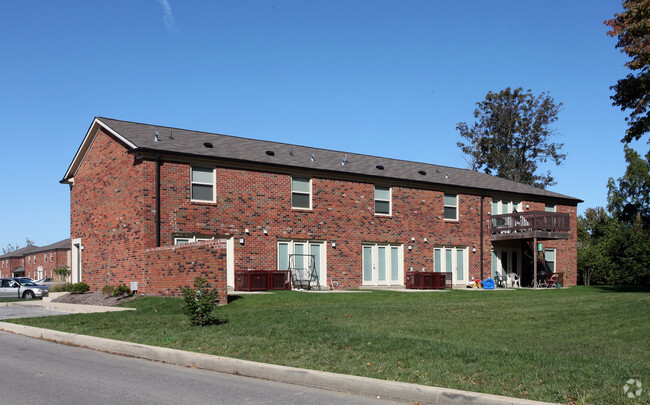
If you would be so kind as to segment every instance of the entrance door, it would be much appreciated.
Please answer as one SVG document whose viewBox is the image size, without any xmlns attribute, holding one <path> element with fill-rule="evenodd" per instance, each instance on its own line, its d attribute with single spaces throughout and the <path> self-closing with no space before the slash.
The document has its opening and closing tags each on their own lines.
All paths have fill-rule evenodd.
<svg viewBox="0 0 650 405">
<path fill-rule="evenodd" d="M 521 252 L 519 249 L 496 249 L 492 251 L 492 276 L 506 276 L 510 273 L 514 273 L 521 276 L 521 260 L 520 262 Z"/>
<path fill-rule="evenodd" d="M 468 251 L 468 247 L 434 247 L 434 271 L 439 272 L 448 272 L 452 273 L 452 284 L 466 284 L 469 280 Z"/>
<path fill-rule="evenodd" d="M 363 285 L 384 286 L 399 285 L 403 285 L 403 247 L 399 245 L 368 244 L 362 246 L 362 269 Z"/>
<path fill-rule="evenodd" d="M 81 237 L 76 239 L 72 240 L 72 258 L 71 281 L 73 283 L 77 283 L 82 281 L 82 277 L 81 273 L 82 269 L 82 261 L 81 256 L 83 248 L 81 241 Z"/>
</svg>

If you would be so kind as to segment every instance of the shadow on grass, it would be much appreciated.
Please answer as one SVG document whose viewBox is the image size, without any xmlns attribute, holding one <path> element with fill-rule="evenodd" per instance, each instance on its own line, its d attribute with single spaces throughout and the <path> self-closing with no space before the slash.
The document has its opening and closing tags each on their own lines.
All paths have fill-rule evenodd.
<svg viewBox="0 0 650 405">
<path fill-rule="evenodd" d="M 619 286 L 611 285 L 605 285 L 601 286 L 591 286 L 600 292 L 613 293 L 628 293 L 632 292 L 637 293 L 650 293 L 650 285 L 623 285 Z"/>
<path fill-rule="evenodd" d="M 240 299 L 243 298 L 242 296 L 238 295 L 228 295 L 227 298 L 227 303 L 230 303 Z"/>
</svg>

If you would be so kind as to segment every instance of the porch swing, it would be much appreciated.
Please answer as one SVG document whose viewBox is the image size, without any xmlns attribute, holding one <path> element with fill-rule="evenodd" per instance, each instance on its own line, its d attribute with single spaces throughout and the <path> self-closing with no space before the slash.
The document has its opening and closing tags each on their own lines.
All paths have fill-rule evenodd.
<svg viewBox="0 0 650 405">
<path fill-rule="evenodd" d="M 321 290 L 320 282 L 318 273 L 316 269 L 315 259 L 315 255 L 309 254 L 289 254 L 289 272 L 290 270 L 292 284 L 294 289 L 305 290 L 312 290 L 316 289 Z"/>
</svg>

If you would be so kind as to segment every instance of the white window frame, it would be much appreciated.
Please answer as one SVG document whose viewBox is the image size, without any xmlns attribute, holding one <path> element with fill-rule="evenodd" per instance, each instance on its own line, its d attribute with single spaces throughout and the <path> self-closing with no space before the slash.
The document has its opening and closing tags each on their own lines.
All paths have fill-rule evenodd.
<svg viewBox="0 0 650 405">
<path fill-rule="evenodd" d="M 318 264 L 320 272 L 319 277 L 319 283 L 322 289 L 327 285 L 327 245 L 326 241 L 320 240 L 292 239 L 282 239 L 277 241 L 276 246 L 276 270 L 286 270 L 289 268 L 282 268 L 281 264 L 284 260 L 281 256 L 281 245 L 287 245 L 287 254 L 286 263 L 289 267 L 289 255 L 295 254 L 296 249 L 296 245 L 304 245 L 304 254 L 310 254 L 312 246 L 320 246 L 320 259 Z"/>
<path fill-rule="evenodd" d="M 362 262 L 361 276 L 362 280 L 362 285 L 375 286 L 404 286 L 404 244 L 374 243 L 363 243 L 361 248 Z M 379 268 L 380 248 L 384 248 L 385 256 L 385 280 L 380 280 Z M 397 259 L 397 277 L 393 280 L 392 273 L 392 261 Z M 370 279 L 366 279 L 366 274 L 365 270 L 367 266 L 372 266 L 370 269 Z M 367 249 L 370 249 L 370 263 L 367 263 L 366 254 Z M 396 251 L 397 256 L 395 259 L 393 256 Z"/>
<path fill-rule="evenodd" d="M 520 201 L 493 199 L 492 204 L 492 215 L 509 214 L 513 213 L 516 209 L 519 213 L 523 211 L 522 202 Z"/>
<path fill-rule="evenodd" d="M 465 284 L 469 282 L 469 248 L 466 246 L 434 246 L 433 251 L 433 263 L 435 272 L 447 272 L 451 268 L 452 278 L 452 284 Z M 463 267 L 462 278 L 458 278 L 458 253 L 461 252 L 463 261 L 462 266 Z M 446 251 L 451 249 L 451 263 L 447 263 Z M 439 266 L 436 262 L 436 250 L 440 251 L 440 261 Z"/>
<path fill-rule="evenodd" d="M 545 212 L 556 212 L 556 205 L 554 204 L 547 204 L 549 203 L 545 204 Z"/>
<path fill-rule="evenodd" d="M 213 240 L 216 238 L 214 237 L 206 237 L 193 235 L 191 236 L 178 236 L 173 238 L 174 242 L 174 246 L 175 245 L 190 243 L 204 241 Z"/>
<path fill-rule="evenodd" d="M 291 208 L 297 210 L 312 210 L 312 180 L 311 178 L 296 176 L 291 176 Z M 294 206 L 293 198 L 294 194 L 308 195 L 309 199 L 309 206 L 307 207 Z M 294 190 L 294 179 L 299 180 L 308 180 L 309 191 L 307 192 L 299 190 Z"/>
<path fill-rule="evenodd" d="M 445 221 L 458 221 L 459 219 L 459 194 L 449 193 L 444 193 L 443 200 L 443 217 Z M 446 215 L 446 208 L 454 208 L 455 210 L 455 218 L 447 218 Z M 448 205 L 446 202 L 448 196 L 455 196 L 455 205 Z"/>
<path fill-rule="evenodd" d="M 204 166 L 192 165 L 190 167 L 190 189 L 191 201 L 196 202 L 201 202 L 212 203 L 216 202 L 216 169 L 214 168 Z M 193 188 L 194 185 L 206 186 L 210 186 L 212 189 L 212 197 L 210 200 L 202 199 L 198 199 L 194 197 Z M 194 169 L 211 170 L 212 174 L 212 180 L 210 183 L 206 182 L 194 181 L 193 178 Z"/>
<path fill-rule="evenodd" d="M 380 216 L 392 216 L 392 187 L 388 186 L 375 185 L 374 190 L 374 211 L 375 215 Z M 377 212 L 377 201 L 384 202 L 388 202 L 388 213 Z M 377 188 L 387 189 L 388 193 L 388 199 L 383 199 L 377 198 Z"/>
<path fill-rule="evenodd" d="M 552 253 L 554 259 L 549 261 L 553 263 L 553 273 L 557 273 L 557 250 L 554 248 L 547 248 L 549 249 L 544 249 L 544 257 L 546 265 L 544 270 L 547 271 L 548 269 L 548 264 L 549 260 L 547 258 L 547 253 Z"/>
</svg>

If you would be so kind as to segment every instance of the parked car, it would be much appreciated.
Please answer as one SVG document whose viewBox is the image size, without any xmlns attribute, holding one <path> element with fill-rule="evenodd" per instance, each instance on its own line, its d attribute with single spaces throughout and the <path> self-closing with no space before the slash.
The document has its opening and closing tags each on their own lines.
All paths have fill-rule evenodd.
<svg viewBox="0 0 650 405">
<path fill-rule="evenodd" d="M 54 279 L 50 277 L 46 277 L 48 278 L 44 278 L 34 281 L 35 284 L 39 285 L 46 286 L 49 288 L 56 284 L 65 284 L 65 282 L 59 281 L 54 281 Z"/>
<path fill-rule="evenodd" d="M 49 287 L 45 286 L 40 286 L 30 281 L 21 280 L 20 278 L 0 278 L 0 298 L 11 298 L 16 299 L 21 298 L 26 299 L 30 299 L 47 297 L 49 294 Z"/>
</svg>

